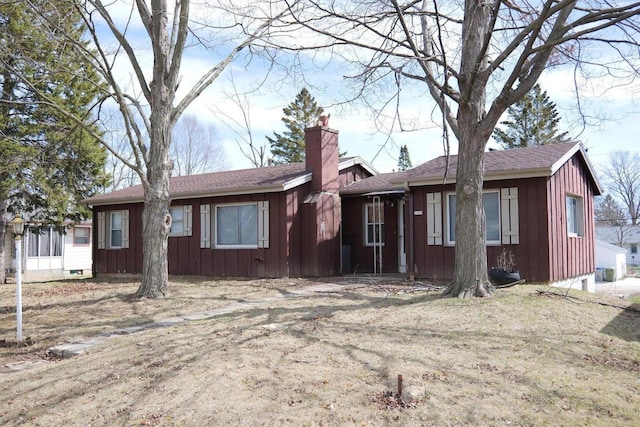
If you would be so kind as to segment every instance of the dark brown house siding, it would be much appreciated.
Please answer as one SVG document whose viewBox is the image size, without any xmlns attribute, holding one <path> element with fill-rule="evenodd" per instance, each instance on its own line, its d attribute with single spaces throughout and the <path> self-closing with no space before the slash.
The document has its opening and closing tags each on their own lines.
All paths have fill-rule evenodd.
<svg viewBox="0 0 640 427">
<path fill-rule="evenodd" d="M 518 188 L 518 204 L 519 244 L 487 244 L 487 269 L 496 265 L 496 259 L 505 248 L 515 255 L 518 270 L 527 281 L 550 281 L 548 251 L 546 239 L 547 234 L 547 221 L 546 178 L 529 178 L 500 181 L 489 181 L 484 184 L 484 190 L 498 190 L 504 188 Z M 447 244 L 447 220 L 446 195 L 455 191 L 455 185 L 419 187 L 412 189 L 413 211 L 407 213 L 413 217 L 415 257 L 414 262 L 416 276 L 438 280 L 449 280 L 453 278 L 454 272 L 455 246 Z M 426 208 L 427 193 L 442 193 L 442 209 L 441 216 L 443 232 L 443 245 L 427 245 Z"/>
<path fill-rule="evenodd" d="M 169 265 L 169 274 L 178 275 L 230 276 L 239 277 L 278 277 L 300 275 L 303 256 L 301 245 L 301 218 L 299 214 L 300 205 L 308 188 L 308 184 L 284 192 L 179 200 L 173 201 L 172 206 L 192 205 L 192 236 L 169 237 L 168 251 Z M 220 249 L 200 247 L 201 215 L 201 205 L 240 202 L 269 201 L 269 247 L 253 249 Z M 129 209 L 129 248 L 117 249 L 98 249 L 97 240 L 98 233 L 94 233 L 94 265 L 95 273 L 129 273 L 140 274 L 142 270 L 142 203 L 121 205 L 101 206 L 94 207 L 94 219 L 98 212 Z M 94 220 L 94 227 L 98 227 L 97 220 Z"/>
<path fill-rule="evenodd" d="M 343 210 L 342 225 L 342 241 L 343 249 L 351 256 L 346 261 L 343 257 L 343 273 L 370 273 L 374 271 L 373 247 L 365 244 L 364 220 L 365 216 L 365 206 L 373 201 L 371 197 L 344 197 L 342 201 Z M 382 270 L 385 274 L 398 272 L 398 202 L 403 195 L 394 195 L 380 198 L 384 208 L 384 227 L 385 241 L 382 250 Z"/>
</svg>

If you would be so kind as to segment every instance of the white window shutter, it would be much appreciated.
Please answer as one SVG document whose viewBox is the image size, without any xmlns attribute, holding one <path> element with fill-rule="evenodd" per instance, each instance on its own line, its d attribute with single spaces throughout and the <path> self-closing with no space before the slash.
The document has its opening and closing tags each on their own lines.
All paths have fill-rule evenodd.
<svg viewBox="0 0 640 427">
<path fill-rule="evenodd" d="M 129 248 L 129 210 L 123 210 L 122 213 L 122 240 L 121 247 L 124 248 Z"/>
<path fill-rule="evenodd" d="M 502 244 L 519 244 L 518 191 L 516 186 L 509 188 L 501 188 L 501 215 L 502 237 Z"/>
<path fill-rule="evenodd" d="M 97 224 L 98 230 L 97 229 L 98 237 L 98 249 L 105 249 L 106 222 L 105 217 L 106 219 L 106 215 L 105 212 L 98 212 L 98 226 Z"/>
<path fill-rule="evenodd" d="M 258 248 L 269 248 L 269 201 L 259 201 L 258 204 Z"/>
<path fill-rule="evenodd" d="M 427 245 L 442 245 L 442 201 L 441 192 L 436 193 L 427 193 Z"/>
<path fill-rule="evenodd" d="M 201 237 L 200 248 L 211 248 L 211 207 L 208 203 L 204 205 L 200 205 L 200 214 L 201 218 L 200 225 L 200 231 Z"/>
<path fill-rule="evenodd" d="M 183 207 L 183 219 L 184 223 L 183 232 L 183 236 L 192 236 L 192 206 L 190 205 L 186 205 L 184 206 Z"/>
</svg>

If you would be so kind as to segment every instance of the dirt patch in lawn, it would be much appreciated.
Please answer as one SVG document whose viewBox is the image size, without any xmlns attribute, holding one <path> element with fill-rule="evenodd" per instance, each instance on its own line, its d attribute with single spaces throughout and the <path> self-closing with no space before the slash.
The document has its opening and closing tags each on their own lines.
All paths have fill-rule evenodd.
<svg viewBox="0 0 640 427">
<path fill-rule="evenodd" d="M 0 347 L 0 425 L 141 425 L 174 426 L 188 425 L 305 426 L 450 425 L 633 424 L 640 409 L 640 314 L 622 310 L 621 300 L 611 300 L 612 307 L 605 298 L 572 291 L 572 298 L 542 294 L 532 285 L 499 290 L 494 298 L 481 300 L 441 299 L 429 283 L 347 277 L 329 279 L 327 287 L 320 281 L 292 279 L 238 281 L 183 278 L 172 278 L 170 297 L 158 301 L 130 299 L 138 284 L 121 281 L 85 281 L 24 285 L 24 333 L 30 345 Z M 184 314 L 204 312 L 234 304 L 239 308 L 221 315 L 108 339 L 78 358 L 46 361 L 46 347 L 68 340 Z M 0 288 L 0 340 L 15 341 L 15 299 L 12 287 Z M 14 371 L 6 366 L 31 361 L 30 368 Z"/>
</svg>

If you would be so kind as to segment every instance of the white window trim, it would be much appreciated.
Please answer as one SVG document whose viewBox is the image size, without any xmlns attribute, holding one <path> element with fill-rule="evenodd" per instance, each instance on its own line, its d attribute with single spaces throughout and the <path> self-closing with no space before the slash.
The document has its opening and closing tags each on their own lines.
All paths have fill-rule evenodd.
<svg viewBox="0 0 640 427">
<path fill-rule="evenodd" d="M 172 209 L 183 209 L 183 230 L 179 232 L 174 231 L 169 233 L 169 237 L 175 237 L 192 236 L 192 205 L 177 205 L 175 206 L 170 206 L 170 213 Z"/>
<path fill-rule="evenodd" d="M 63 235 L 52 227 L 48 227 L 49 247 L 49 251 L 52 252 L 53 250 L 53 241 L 54 233 L 57 233 L 60 239 L 60 255 L 40 255 L 40 241 L 43 235 L 44 234 L 32 233 L 28 228 L 25 234 L 27 244 L 25 246 L 25 253 L 27 258 L 32 259 L 45 259 L 62 258 L 64 255 L 64 239 Z M 30 240 L 30 235 L 35 235 L 37 238 L 37 255 L 29 255 L 30 247 L 28 247 Z M 15 255 L 15 248 L 14 253 Z"/>
<path fill-rule="evenodd" d="M 364 246 L 367 247 L 381 246 L 384 247 L 386 239 L 382 243 L 378 242 L 374 243 L 369 241 L 368 220 L 368 208 L 374 206 L 374 203 L 365 203 L 364 208 L 363 217 L 364 231 L 363 235 L 364 239 Z M 381 235 L 384 237 L 385 222 L 384 221 L 380 224 L 381 226 Z M 384 217 L 384 201 L 379 206 L 381 211 Z"/>
<path fill-rule="evenodd" d="M 567 193 L 565 199 L 565 215 L 567 215 L 566 222 L 567 220 L 567 232 L 569 237 L 584 237 L 585 233 L 584 208 L 584 198 L 578 195 Z M 576 199 L 576 210 L 575 214 L 576 220 L 577 232 L 569 231 L 569 219 L 567 214 L 567 210 L 568 206 L 567 203 L 569 199 Z"/>
<path fill-rule="evenodd" d="M 256 249 L 269 247 L 269 201 L 258 201 L 256 202 L 245 202 L 231 203 L 213 204 L 211 219 L 211 228 L 213 236 L 211 243 L 211 248 L 216 249 L 230 250 L 237 249 Z M 234 244 L 230 245 L 218 244 L 217 235 L 217 217 L 218 207 L 229 207 L 232 206 L 256 206 L 257 226 L 256 244 L 246 245 L 238 245 Z M 205 247 L 210 234 L 205 231 L 203 234 L 201 231 L 201 247 Z M 208 214 L 208 209 L 205 209 L 206 213 L 203 213 L 204 220 Z"/>
<path fill-rule="evenodd" d="M 450 207 L 449 198 L 457 194 L 454 192 L 449 192 L 445 194 L 446 210 L 446 246 L 455 246 L 455 241 L 452 241 L 450 237 L 450 230 L 451 222 Z M 483 190 L 483 194 L 494 193 L 498 193 L 498 216 L 499 236 L 502 236 L 502 217 L 501 200 L 500 189 L 486 189 L 488 190 Z M 502 245 L 501 237 L 499 240 L 486 240 L 486 234 L 485 237 L 485 245 L 490 246 Z"/>
<path fill-rule="evenodd" d="M 124 210 L 102 211 L 98 213 L 98 249 L 125 249 L 129 247 L 129 210 L 125 209 Z M 122 214 L 122 233 L 121 246 L 117 247 L 111 246 L 111 219 L 112 213 L 118 213 L 118 212 Z"/>
<path fill-rule="evenodd" d="M 108 235 L 109 245 L 108 245 L 110 249 L 123 249 L 123 232 L 124 216 L 122 211 L 110 211 L 108 217 Z M 119 246 L 115 246 L 112 242 L 112 233 L 113 229 L 112 226 L 113 222 L 112 219 L 114 214 L 121 214 L 121 230 L 120 228 L 121 236 L 121 241 Z"/>
</svg>

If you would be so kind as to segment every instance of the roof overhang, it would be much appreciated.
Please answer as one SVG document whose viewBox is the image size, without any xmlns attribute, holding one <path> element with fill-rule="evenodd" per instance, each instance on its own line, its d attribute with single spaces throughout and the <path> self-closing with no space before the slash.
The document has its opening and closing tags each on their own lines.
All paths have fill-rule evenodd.
<svg viewBox="0 0 640 427">
<path fill-rule="evenodd" d="M 217 191 L 198 191 L 178 193 L 170 195 L 172 200 L 180 200 L 211 197 L 219 197 L 235 195 L 260 194 L 286 191 L 311 181 L 311 173 L 306 174 L 292 179 L 282 184 L 266 186 L 262 185 L 241 187 L 236 187 L 224 189 Z M 119 204 L 138 203 L 144 202 L 144 197 L 136 196 L 131 197 L 121 197 L 110 199 L 103 199 L 86 205 L 91 206 L 99 206 Z"/>
<path fill-rule="evenodd" d="M 569 150 L 549 168 L 526 169 L 512 170 L 485 173 L 484 177 L 484 181 L 491 181 L 545 177 L 549 177 L 553 175 L 572 157 L 579 152 L 582 159 L 583 159 L 595 188 L 595 195 L 601 195 L 603 190 L 598 181 L 595 171 L 588 158 L 585 149 L 581 143 L 577 143 Z M 455 184 L 455 175 L 445 177 L 436 177 L 420 178 L 405 180 L 392 181 L 392 183 L 403 184 L 407 187 L 419 186 Z"/>
<path fill-rule="evenodd" d="M 363 158 L 359 156 L 354 157 L 347 160 L 339 161 L 339 172 L 347 168 L 352 166 L 359 165 L 363 167 L 367 171 L 373 175 L 378 175 L 378 171 L 370 164 L 363 159 Z"/>
</svg>

